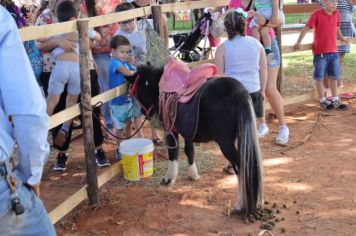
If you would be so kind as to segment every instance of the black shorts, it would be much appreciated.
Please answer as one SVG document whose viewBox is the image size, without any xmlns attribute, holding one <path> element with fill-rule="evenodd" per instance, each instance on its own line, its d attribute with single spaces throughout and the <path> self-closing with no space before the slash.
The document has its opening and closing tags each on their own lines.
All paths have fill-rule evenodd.
<svg viewBox="0 0 356 236">
<path fill-rule="evenodd" d="M 264 112 L 263 111 L 263 99 L 262 95 L 260 91 L 256 91 L 258 92 L 251 93 L 249 94 L 253 103 L 254 110 L 256 115 L 256 118 L 260 118 L 262 117 Z"/>
</svg>

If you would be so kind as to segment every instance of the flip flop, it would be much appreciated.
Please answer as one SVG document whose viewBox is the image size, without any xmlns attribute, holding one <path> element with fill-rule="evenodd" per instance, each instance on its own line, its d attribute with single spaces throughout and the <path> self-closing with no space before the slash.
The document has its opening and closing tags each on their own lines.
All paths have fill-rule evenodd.
<svg viewBox="0 0 356 236">
<path fill-rule="evenodd" d="M 354 94 L 350 92 L 345 93 L 339 94 L 339 97 L 343 99 L 350 99 L 354 97 Z"/>
<path fill-rule="evenodd" d="M 164 143 L 161 139 L 157 138 L 152 140 L 153 144 L 159 146 L 163 146 L 164 144 Z"/>
<path fill-rule="evenodd" d="M 353 93 L 349 92 L 347 93 L 339 94 L 339 98 L 346 99 L 352 99 L 354 97 Z M 330 97 L 327 97 L 327 100 L 332 101 L 332 96 L 328 96 Z"/>
</svg>

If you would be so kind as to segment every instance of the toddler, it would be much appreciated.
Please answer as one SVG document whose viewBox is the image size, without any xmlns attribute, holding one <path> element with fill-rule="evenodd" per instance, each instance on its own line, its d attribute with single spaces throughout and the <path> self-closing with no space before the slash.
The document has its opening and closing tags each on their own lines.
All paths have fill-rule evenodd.
<svg viewBox="0 0 356 236">
<path fill-rule="evenodd" d="M 77 46 L 75 51 L 67 52 L 62 48 L 58 47 L 52 51 L 53 58 L 55 59 L 56 63 L 52 71 L 49 81 L 47 103 L 47 114 L 52 115 L 56 106 L 65 87 L 67 84 L 66 108 L 67 108 L 76 104 L 81 90 L 80 85 L 79 58 L 79 54 L 78 35 L 76 31 L 71 33 L 65 34 L 59 36 L 67 39 L 76 43 Z M 57 5 L 56 12 L 59 22 L 64 22 L 77 19 L 78 15 L 78 9 L 74 2 L 66 0 Z M 66 139 L 67 134 L 73 120 L 69 120 L 63 124 L 54 141 L 56 145 L 63 146 Z M 100 35 L 93 30 L 89 30 L 89 38 L 96 40 L 100 40 Z"/>
<path fill-rule="evenodd" d="M 111 40 L 110 45 L 112 57 L 109 63 L 109 85 L 110 89 L 111 89 L 124 84 L 125 82 L 124 76 L 132 76 L 136 68 L 132 64 L 128 63 L 135 60 L 131 55 L 131 47 L 130 43 L 126 37 L 119 35 L 115 35 Z M 116 131 L 116 136 L 121 137 L 127 137 L 131 136 L 132 124 L 133 118 L 141 116 L 140 107 L 137 103 L 133 103 L 131 98 L 126 95 L 122 95 L 117 97 L 110 101 L 110 109 L 114 127 Z M 115 157 L 119 160 L 121 160 L 121 156 L 119 150 L 118 150 Z M 121 140 L 117 139 L 117 145 L 119 146 L 120 141 Z"/>
<path fill-rule="evenodd" d="M 271 50 L 271 39 L 269 35 L 270 28 L 272 28 L 268 26 L 269 21 L 273 24 L 277 24 L 279 17 L 279 1 L 277 0 L 256 0 L 254 4 L 255 4 L 256 12 L 257 13 L 263 16 L 266 20 L 266 22 L 264 26 L 259 26 L 257 22 L 256 18 L 253 18 L 249 25 L 251 29 L 252 35 L 255 38 L 259 40 L 263 39 L 262 40 L 267 57 L 267 61 L 270 63 L 273 59 L 274 58 L 273 54 Z"/>
</svg>

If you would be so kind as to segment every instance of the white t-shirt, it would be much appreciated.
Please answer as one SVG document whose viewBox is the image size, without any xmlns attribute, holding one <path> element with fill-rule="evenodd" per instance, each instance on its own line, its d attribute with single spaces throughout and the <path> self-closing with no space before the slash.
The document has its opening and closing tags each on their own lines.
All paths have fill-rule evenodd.
<svg viewBox="0 0 356 236">
<path fill-rule="evenodd" d="M 253 93 L 259 91 L 261 88 L 260 83 L 259 74 L 260 52 L 263 47 L 261 43 L 253 37 L 247 36 L 236 36 L 231 40 L 227 40 L 223 43 L 224 47 L 224 56 L 225 72 L 228 76 L 236 79 L 242 83 L 249 93 Z"/>
</svg>

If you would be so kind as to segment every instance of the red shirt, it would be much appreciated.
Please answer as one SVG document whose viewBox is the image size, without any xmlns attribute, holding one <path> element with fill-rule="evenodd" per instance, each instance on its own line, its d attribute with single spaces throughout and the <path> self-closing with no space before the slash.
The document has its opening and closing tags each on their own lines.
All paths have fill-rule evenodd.
<svg viewBox="0 0 356 236">
<path fill-rule="evenodd" d="M 313 12 L 306 25 L 310 28 L 314 28 L 313 54 L 316 55 L 324 53 L 331 53 L 338 52 L 337 45 L 337 28 L 340 24 L 339 15 L 339 11 L 335 10 L 331 15 L 328 15 L 323 8 L 322 8 Z"/>
</svg>

